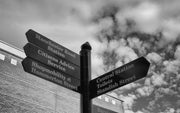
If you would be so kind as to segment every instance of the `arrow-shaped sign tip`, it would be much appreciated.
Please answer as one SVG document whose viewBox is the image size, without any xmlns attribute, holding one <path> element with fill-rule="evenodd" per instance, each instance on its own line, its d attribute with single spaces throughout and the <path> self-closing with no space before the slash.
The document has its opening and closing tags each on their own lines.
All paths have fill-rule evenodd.
<svg viewBox="0 0 180 113">
<path fill-rule="evenodd" d="M 23 48 L 26 55 L 28 56 L 28 55 L 32 53 L 28 52 L 31 50 L 31 47 L 29 43 L 27 43 Z"/>
<path fill-rule="evenodd" d="M 145 61 L 142 63 L 148 64 L 146 65 L 150 66 L 150 62 L 144 57 L 142 57 L 140 58 L 144 60 Z"/>
</svg>

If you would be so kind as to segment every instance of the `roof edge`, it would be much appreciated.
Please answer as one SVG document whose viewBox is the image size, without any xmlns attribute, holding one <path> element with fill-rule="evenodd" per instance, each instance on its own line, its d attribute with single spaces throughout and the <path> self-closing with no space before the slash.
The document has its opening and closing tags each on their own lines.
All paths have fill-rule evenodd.
<svg viewBox="0 0 180 113">
<path fill-rule="evenodd" d="M 12 54 L 21 58 L 25 58 L 26 56 L 23 50 L 12 45 L 8 43 L 1 40 L 0 41 L 0 49 L 1 49 Z"/>
</svg>

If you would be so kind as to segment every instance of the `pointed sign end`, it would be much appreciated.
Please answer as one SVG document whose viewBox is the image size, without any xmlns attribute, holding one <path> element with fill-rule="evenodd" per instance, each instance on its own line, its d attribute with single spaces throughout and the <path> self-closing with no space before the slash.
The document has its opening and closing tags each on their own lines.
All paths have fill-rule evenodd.
<svg viewBox="0 0 180 113">
<path fill-rule="evenodd" d="M 150 66 L 150 62 L 144 57 L 140 57 L 144 60 L 144 64 L 145 63 L 149 66 Z"/>
<path fill-rule="evenodd" d="M 141 58 L 145 61 L 142 62 L 146 65 L 144 65 L 145 70 L 144 70 L 146 74 L 145 74 L 146 76 L 150 67 L 150 62 L 144 57 Z"/>
<path fill-rule="evenodd" d="M 29 33 L 34 31 L 31 29 L 30 29 L 25 33 L 27 37 Z"/>
<path fill-rule="evenodd" d="M 28 65 L 27 57 L 24 59 L 23 59 L 21 63 L 23 67 L 24 71 L 27 71 L 27 63 Z"/>
<path fill-rule="evenodd" d="M 29 43 L 27 43 L 23 48 L 24 50 L 29 49 Z"/>
<path fill-rule="evenodd" d="M 28 41 L 28 42 L 32 42 L 33 39 L 30 37 L 34 37 L 34 33 L 36 32 L 31 29 L 29 29 L 25 34 Z"/>
<path fill-rule="evenodd" d="M 27 43 L 23 48 L 26 55 L 28 56 L 30 53 L 29 53 L 31 46 L 30 48 L 30 43 Z"/>
</svg>

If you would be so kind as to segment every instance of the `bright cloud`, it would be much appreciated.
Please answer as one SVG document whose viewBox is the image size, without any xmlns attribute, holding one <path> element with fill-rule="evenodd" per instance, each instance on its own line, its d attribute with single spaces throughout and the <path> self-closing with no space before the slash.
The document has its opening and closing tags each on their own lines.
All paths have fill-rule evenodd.
<svg viewBox="0 0 180 113">
<path fill-rule="evenodd" d="M 164 61 L 163 64 L 165 66 L 165 70 L 168 74 L 171 73 L 178 74 L 178 73 L 180 66 L 180 61 L 178 60 L 175 60 L 171 61 Z"/>
<path fill-rule="evenodd" d="M 179 60 L 180 60 L 180 46 L 179 44 L 176 48 L 176 50 L 174 54 L 175 58 Z"/>
<path fill-rule="evenodd" d="M 175 113 L 175 109 L 173 108 L 167 108 L 165 112 L 160 112 L 163 113 Z"/>
<path fill-rule="evenodd" d="M 165 75 L 164 74 L 160 74 L 154 73 L 151 77 L 151 81 L 154 86 L 158 86 L 165 85 L 168 83 L 164 80 Z"/>
<path fill-rule="evenodd" d="M 125 63 L 127 63 L 137 58 L 137 54 L 134 52 L 134 50 L 127 46 L 120 46 L 116 51 L 117 54 L 120 59 L 123 58 L 124 58 Z"/>
<path fill-rule="evenodd" d="M 143 46 L 143 42 L 142 41 L 141 42 L 139 38 L 135 37 L 131 37 L 127 39 L 128 45 L 132 48 L 139 52 L 140 55 L 142 55 L 146 54 L 145 46 Z"/>
<path fill-rule="evenodd" d="M 178 109 L 177 108 L 176 113 L 180 113 L 180 109 Z"/>
<path fill-rule="evenodd" d="M 135 102 L 135 100 L 138 98 L 136 96 L 132 94 L 128 94 L 127 96 L 120 95 L 119 98 L 125 101 L 124 102 L 123 104 L 125 109 L 131 110 L 133 105 Z"/>
<path fill-rule="evenodd" d="M 145 96 L 150 96 L 154 90 L 153 86 L 144 86 L 140 88 L 139 88 L 136 90 L 138 94 L 139 94 L 144 97 Z"/>
<path fill-rule="evenodd" d="M 117 17 L 118 18 L 121 20 L 123 20 L 122 17 L 124 17 L 124 19 L 129 18 L 133 18 L 131 19 L 135 20 L 137 26 L 135 27 L 141 31 L 143 31 L 149 33 L 153 33 L 158 29 L 159 15 L 159 6 L 156 4 L 149 2 L 142 2 L 142 3 L 134 7 L 128 8 L 130 7 L 125 8 L 121 13 L 120 11 Z"/>
<path fill-rule="evenodd" d="M 159 91 L 164 94 L 171 95 L 177 95 L 178 93 L 169 88 L 160 88 Z"/>
<path fill-rule="evenodd" d="M 102 58 L 96 55 L 92 55 L 92 60 L 93 58 L 92 63 L 92 70 L 93 74 L 92 72 L 93 78 L 101 75 L 105 73 L 104 69 L 103 60 Z"/>
<path fill-rule="evenodd" d="M 162 57 L 158 54 L 154 52 L 151 52 L 153 53 L 149 53 L 147 56 L 147 60 L 148 59 L 153 62 L 157 64 L 162 62 Z"/>
<path fill-rule="evenodd" d="M 146 78 L 145 81 L 145 83 L 143 83 L 147 86 L 150 86 L 151 84 L 151 79 L 150 78 Z"/>
</svg>

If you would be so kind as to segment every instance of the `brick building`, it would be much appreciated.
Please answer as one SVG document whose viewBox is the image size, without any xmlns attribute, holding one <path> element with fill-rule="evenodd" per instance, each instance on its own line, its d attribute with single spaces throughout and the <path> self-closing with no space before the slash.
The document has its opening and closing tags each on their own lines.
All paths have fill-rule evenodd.
<svg viewBox="0 0 180 113">
<path fill-rule="evenodd" d="M 28 73 L 24 72 L 23 68 L 21 64 L 22 59 L 26 57 L 23 51 L 4 42 L 0 41 L 0 113 L 80 113 L 80 94 L 65 88 L 53 83 Z M 93 108 L 92 112 L 95 113 L 124 113 L 122 105 L 122 101 L 108 95 L 102 95 L 97 98 L 93 99 Z"/>
</svg>

